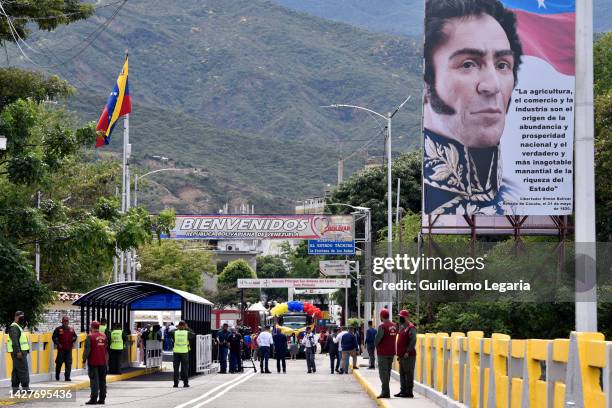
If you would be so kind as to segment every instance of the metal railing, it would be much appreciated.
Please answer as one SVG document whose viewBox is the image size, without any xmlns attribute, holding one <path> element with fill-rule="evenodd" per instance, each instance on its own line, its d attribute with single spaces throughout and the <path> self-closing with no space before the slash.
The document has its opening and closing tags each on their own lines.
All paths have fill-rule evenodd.
<svg viewBox="0 0 612 408">
<path fill-rule="evenodd" d="M 212 335 L 208 334 L 209 335 L 196 335 L 196 372 L 203 372 L 211 366 L 212 362 Z"/>
</svg>

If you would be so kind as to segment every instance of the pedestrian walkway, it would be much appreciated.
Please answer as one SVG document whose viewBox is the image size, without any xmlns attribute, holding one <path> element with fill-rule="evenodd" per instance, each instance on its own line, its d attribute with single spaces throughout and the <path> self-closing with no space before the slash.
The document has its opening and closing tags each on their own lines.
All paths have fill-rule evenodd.
<svg viewBox="0 0 612 408">
<path fill-rule="evenodd" d="M 368 369 L 368 360 L 360 357 L 358 358 L 359 370 L 354 370 L 353 374 L 357 380 L 371 397 L 374 399 L 380 394 L 381 384 L 377 369 Z M 405 408 L 408 406 L 411 408 L 437 408 L 438 406 L 421 394 L 414 392 L 415 399 L 396 398 L 376 400 L 379 406 L 384 407 L 400 407 Z M 392 375 L 390 383 L 391 396 L 400 392 L 400 385 L 399 380 L 394 379 Z"/>
<path fill-rule="evenodd" d="M 60 381 L 39 382 L 30 384 L 32 389 L 62 389 L 75 391 L 84 389 L 90 386 L 89 378 L 87 374 L 77 375 L 73 374 L 70 382 L 63 381 L 63 371 L 62 373 Z M 107 384 L 133 378 L 153 373 L 160 370 L 155 368 L 151 369 L 139 368 L 132 368 L 128 369 L 125 369 L 121 375 L 106 375 Z M 10 387 L 0 387 L 0 406 L 4 402 L 8 402 L 11 389 Z"/>
</svg>

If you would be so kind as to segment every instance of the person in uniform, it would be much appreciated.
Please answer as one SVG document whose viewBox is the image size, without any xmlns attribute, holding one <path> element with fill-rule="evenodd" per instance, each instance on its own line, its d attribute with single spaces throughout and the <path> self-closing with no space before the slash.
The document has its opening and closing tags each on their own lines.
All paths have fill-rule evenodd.
<svg viewBox="0 0 612 408">
<path fill-rule="evenodd" d="M 83 355 L 83 365 L 87 364 L 91 391 L 90 396 L 90 400 L 85 403 L 88 405 L 105 404 L 106 394 L 106 384 L 108 348 L 108 339 L 106 335 L 99 332 L 100 323 L 94 320 L 91 324 L 91 333 L 86 337 L 85 348 Z"/>
<path fill-rule="evenodd" d="M 281 365 L 282 367 L 282 372 L 286 374 L 286 357 L 288 349 L 287 345 L 288 341 L 287 336 L 278 329 L 277 332 L 273 335 L 274 351 L 275 356 L 276 360 L 277 373 L 281 373 Z"/>
<path fill-rule="evenodd" d="M 110 343 L 109 347 L 110 351 L 109 362 L 109 374 L 121 374 L 121 359 L 123 351 L 126 347 L 127 343 L 127 336 L 121 328 L 120 323 L 116 323 L 112 325 L 113 329 L 110 333 Z"/>
<path fill-rule="evenodd" d="M 242 338 L 237 332 L 236 328 L 233 327 L 230 332 L 230 337 L 229 335 L 228 341 L 230 353 L 230 357 L 229 372 L 232 373 L 240 372 L 241 360 Z"/>
<path fill-rule="evenodd" d="M 389 320 L 389 311 L 383 308 L 380 312 L 381 323 L 378 327 L 375 339 L 376 352 L 379 360 L 378 367 L 379 375 L 381 382 L 382 389 L 381 394 L 376 398 L 390 398 L 390 392 L 389 385 L 393 360 L 396 351 L 395 344 L 396 342 L 397 328 L 395 324 Z"/>
<path fill-rule="evenodd" d="M 223 374 L 227 373 L 227 368 L 228 352 L 230 332 L 228 330 L 228 323 L 223 323 L 222 330 L 217 333 L 218 354 L 218 358 L 220 366 L 219 374 Z"/>
<path fill-rule="evenodd" d="M 71 381 L 70 377 L 71 373 L 72 357 L 72 353 L 73 345 L 77 338 L 76 332 L 74 330 L 69 324 L 69 316 L 63 316 L 62 320 L 62 324 L 55 329 L 52 335 L 52 340 L 57 349 L 57 356 L 55 362 L 55 368 L 56 372 L 55 379 L 59 382 L 61 369 L 62 365 L 65 364 L 65 374 L 64 372 L 65 381 Z"/>
<path fill-rule="evenodd" d="M 189 360 L 190 342 L 196 335 L 190 330 L 189 330 L 185 321 L 181 320 L 178 325 L 177 329 L 169 334 L 172 336 L 174 345 L 173 350 L 173 368 L 174 374 L 173 379 L 174 383 L 173 387 L 178 389 L 179 379 L 179 372 L 180 374 L 180 378 L 183 382 L 184 387 L 189 387 L 188 374 L 189 376 Z"/>
<path fill-rule="evenodd" d="M 399 314 L 400 327 L 399 328 L 398 339 L 396 345 L 396 354 L 399 361 L 400 373 L 400 393 L 394 395 L 397 397 L 408 398 L 414 398 L 413 392 L 414 374 L 416 359 L 416 344 L 417 330 L 413 323 L 409 321 L 410 313 L 406 310 L 401 310 Z"/>
<path fill-rule="evenodd" d="M 103 318 L 100 319 L 100 325 L 99 332 L 106 335 L 109 340 L 110 340 L 110 331 L 108 325 L 107 319 L 103 317 Z"/>
<path fill-rule="evenodd" d="M 375 346 L 374 341 L 376 336 L 377 330 L 373 328 L 373 324 L 372 320 L 368 320 L 368 328 L 366 332 L 366 337 L 365 342 L 367 350 L 369 363 L 369 369 L 375 369 L 375 358 L 376 360 L 375 351 Z"/>
<path fill-rule="evenodd" d="M 11 384 L 13 392 L 18 391 L 20 384 L 23 390 L 29 390 L 29 373 L 27 361 L 27 356 L 29 352 L 29 347 L 28 334 L 22 329 L 25 325 L 25 314 L 21 311 L 16 311 L 13 322 L 8 328 L 7 350 L 11 355 L 13 366 L 11 378 Z"/>
</svg>

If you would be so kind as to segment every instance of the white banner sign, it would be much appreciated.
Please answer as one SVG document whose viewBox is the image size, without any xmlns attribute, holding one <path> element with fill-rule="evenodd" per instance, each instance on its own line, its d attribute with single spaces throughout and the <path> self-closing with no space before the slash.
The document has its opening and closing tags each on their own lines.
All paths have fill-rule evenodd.
<svg viewBox="0 0 612 408">
<path fill-rule="evenodd" d="M 239 288 L 350 288 L 350 280 L 346 279 L 289 279 L 280 278 L 276 279 L 238 279 L 237 286 Z"/>
<path fill-rule="evenodd" d="M 319 269 L 321 273 L 327 276 L 346 276 L 349 272 L 349 261 L 345 260 L 330 260 L 326 261 L 319 261 Z"/>
<path fill-rule="evenodd" d="M 337 291 L 337 289 L 295 289 L 294 293 L 297 295 L 328 295 L 333 293 Z"/>
<path fill-rule="evenodd" d="M 312 214 L 306 215 L 224 215 L 177 215 L 175 227 L 171 232 L 169 238 L 176 239 L 296 239 L 342 241 L 354 241 L 354 220 L 352 215 L 316 215 Z"/>
</svg>

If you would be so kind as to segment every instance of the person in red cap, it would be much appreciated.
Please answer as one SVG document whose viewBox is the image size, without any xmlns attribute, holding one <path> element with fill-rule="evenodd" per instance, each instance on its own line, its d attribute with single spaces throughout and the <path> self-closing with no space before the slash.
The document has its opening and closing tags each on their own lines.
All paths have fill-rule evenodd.
<svg viewBox="0 0 612 408">
<path fill-rule="evenodd" d="M 64 375 L 65 381 L 70 381 L 72 361 L 72 353 L 73 345 L 77 338 L 76 332 L 74 330 L 69 324 L 69 316 L 62 316 L 62 324 L 55 329 L 52 335 L 52 340 L 56 347 L 57 351 L 57 356 L 55 362 L 55 368 L 56 372 L 55 379 L 59 382 L 62 364 L 65 364 L 65 370 Z"/>
<path fill-rule="evenodd" d="M 396 354 L 399 362 L 400 370 L 400 393 L 394 395 L 397 397 L 408 398 L 414 398 L 413 393 L 414 372 L 416 360 L 416 344 L 417 330 L 413 323 L 409 321 L 410 315 L 407 310 L 401 310 L 399 314 L 399 320 L 400 324 L 396 349 Z"/>
<path fill-rule="evenodd" d="M 86 362 L 88 366 L 88 375 L 90 379 L 90 386 L 91 390 L 90 399 L 85 405 L 105 404 L 106 392 L 107 359 L 108 355 L 107 351 L 108 345 L 108 340 L 106 335 L 99 332 L 100 323 L 94 320 L 91 324 L 91 333 L 86 337 L 85 348 L 83 355 L 83 366 Z"/>
<path fill-rule="evenodd" d="M 376 351 L 379 360 L 378 369 L 382 387 L 381 394 L 376 398 L 390 398 L 390 392 L 389 385 L 391 374 L 392 365 L 396 350 L 395 347 L 397 331 L 397 328 L 395 324 L 389 320 L 389 311 L 383 307 L 380 312 L 381 323 L 378 327 L 374 343 L 376 347 Z"/>
</svg>

